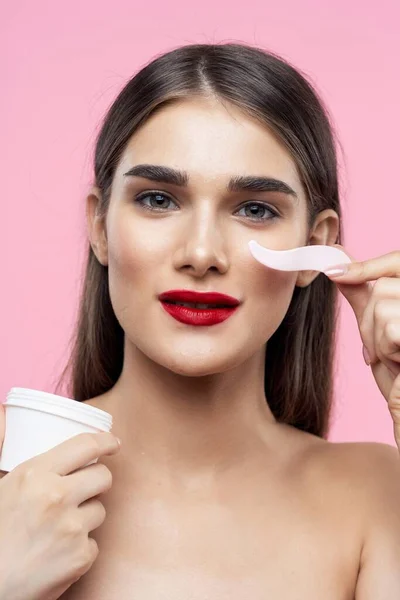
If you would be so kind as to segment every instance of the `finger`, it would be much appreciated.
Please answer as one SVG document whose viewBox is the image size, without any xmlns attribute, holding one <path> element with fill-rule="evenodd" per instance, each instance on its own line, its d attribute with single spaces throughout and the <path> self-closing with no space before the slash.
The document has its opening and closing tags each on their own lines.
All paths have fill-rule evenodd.
<svg viewBox="0 0 400 600">
<path fill-rule="evenodd" d="M 104 506 L 100 500 L 95 499 L 91 499 L 82 504 L 79 508 L 79 512 L 81 516 L 84 523 L 85 529 L 88 533 L 92 531 L 100 526 L 104 523 L 106 516 L 106 510 Z"/>
<path fill-rule="evenodd" d="M 361 327 L 365 311 L 372 296 L 373 286 L 367 283 L 366 284 L 352 285 L 344 285 L 338 284 L 338 289 L 347 300 L 354 312 L 361 334 Z M 367 344 L 372 342 L 372 334 L 367 339 Z"/>
<path fill-rule="evenodd" d="M 363 320 L 371 323 L 375 309 L 376 303 L 385 300 L 396 300 L 400 304 L 400 279 L 395 279 L 384 277 L 373 283 L 371 298 L 365 310 Z M 400 308 L 397 309 L 398 317 Z"/>
<path fill-rule="evenodd" d="M 400 451 L 400 375 L 398 375 L 394 381 L 389 396 L 388 405 L 394 424 L 394 432 L 396 443 Z"/>
<path fill-rule="evenodd" d="M 392 390 L 395 377 L 386 367 L 383 362 L 379 361 L 372 365 L 371 364 L 371 369 L 376 382 L 379 389 L 384 398 L 389 402 L 390 394 Z"/>
<path fill-rule="evenodd" d="M 394 320 L 387 322 L 385 322 L 383 326 L 380 325 L 376 328 L 381 332 L 377 334 L 376 351 L 379 359 L 382 360 L 390 371 L 396 376 L 400 373 L 400 318 L 396 321 Z"/>
<path fill-rule="evenodd" d="M 327 275 L 344 283 L 348 283 L 359 284 L 379 279 L 381 277 L 400 277 L 400 251 L 394 251 L 379 257 L 364 261 L 357 261 L 344 265 L 339 265 L 332 267 L 332 270 L 342 269 L 345 272 L 342 274 L 330 275 L 326 272 Z M 345 250 L 339 245 L 334 245 L 339 248 Z M 351 258 L 347 251 L 344 252 Z"/>
<path fill-rule="evenodd" d="M 38 464 L 45 469 L 56 473 L 60 475 L 66 475 L 78 469 L 83 467 L 93 460 L 107 454 L 112 454 L 118 451 L 120 447 L 117 438 L 111 433 L 84 433 L 76 435 L 46 452 L 25 461 L 24 465 L 28 463 Z"/>
<path fill-rule="evenodd" d="M 395 321 L 400 318 L 400 280 L 387 278 L 381 278 L 375 284 L 372 290 L 371 298 L 365 308 L 364 313 L 359 324 L 360 334 L 372 362 L 378 358 L 382 360 L 379 350 L 379 345 L 384 328 L 388 322 Z"/>
<path fill-rule="evenodd" d="M 93 497 L 106 492 L 110 490 L 112 485 L 112 475 L 109 469 L 103 463 L 96 463 L 79 470 L 65 477 L 65 483 L 67 487 L 67 495 L 68 501 L 74 505 L 79 505 Z"/>
<path fill-rule="evenodd" d="M 339 290 L 350 304 L 355 314 L 360 329 L 360 327 L 364 312 L 372 295 L 373 285 L 367 282 L 363 283 L 346 283 L 346 281 L 342 284 L 343 277 L 334 277 L 327 271 L 324 273 L 337 284 Z M 349 257 L 354 262 L 354 257 L 339 244 L 335 244 L 335 246 L 344 251 Z M 353 262 L 347 265 L 344 265 L 345 268 L 357 263 Z M 334 271 L 337 268 L 333 267 Z M 371 337 L 370 342 L 373 341 Z"/>
</svg>

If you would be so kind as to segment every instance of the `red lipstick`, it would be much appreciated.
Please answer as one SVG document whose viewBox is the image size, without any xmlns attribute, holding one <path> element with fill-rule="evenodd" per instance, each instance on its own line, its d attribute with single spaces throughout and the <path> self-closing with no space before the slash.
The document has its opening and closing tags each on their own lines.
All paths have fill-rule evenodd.
<svg viewBox="0 0 400 600">
<path fill-rule="evenodd" d="M 236 311 L 240 303 L 240 301 L 233 297 L 215 292 L 198 292 L 190 290 L 171 290 L 160 294 L 159 299 L 164 309 L 174 318 L 180 322 L 190 325 L 199 326 L 211 326 L 223 322 Z"/>
</svg>

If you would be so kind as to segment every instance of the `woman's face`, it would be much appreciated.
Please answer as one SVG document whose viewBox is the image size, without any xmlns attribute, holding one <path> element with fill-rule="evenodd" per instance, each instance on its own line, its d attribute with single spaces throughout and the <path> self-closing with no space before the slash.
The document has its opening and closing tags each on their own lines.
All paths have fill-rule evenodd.
<svg viewBox="0 0 400 600">
<path fill-rule="evenodd" d="M 108 264 L 111 301 L 117 318 L 125 332 L 127 340 L 155 362 L 179 374 L 198 376 L 226 371 L 260 353 L 285 316 L 296 285 L 307 285 L 318 273 L 280 272 L 266 268 L 252 257 L 247 244 L 253 239 L 271 249 L 289 249 L 309 243 L 310 233 L 307 228 L 306 199 L 294 162 L 286 150 L 269 131 L 234 107 L 225 108 L 219 103 L 194 98 L 164 108 L 155 114 L 133 135 L 120 160 L 113 182 L 109 211 L 104 225 L 90 223 L 92 244 L 101 263 Z M 236 297 L 241 303 L 232 316 L 217 325 L 196 327 L 179 322 L 166 312 L 159 299 L 160 294 L 173 289 L 185 289 L 203 292 L 214 291 Z M 155 181 L 125 174 L 135 166 L 144 164 L 161 166 L 185 172 L 189 181 L 183 186 Z M 229 179 L 240 176 L 263 176 L 282 182 L 293 191 L 228 191 Z M 321 237 L 314 243 L 334 243 L 337 231 L 329 219 L 318 228 Z"/>
</svg>

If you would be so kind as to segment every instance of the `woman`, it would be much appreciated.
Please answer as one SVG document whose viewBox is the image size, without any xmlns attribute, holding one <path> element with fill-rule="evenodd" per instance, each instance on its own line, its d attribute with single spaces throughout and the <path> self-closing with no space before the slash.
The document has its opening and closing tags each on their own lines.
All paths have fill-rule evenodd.
<svg viewBox="0 0 400 600">
<path fill-rule="evenodd" d="M 394 600 L 400 596 L 400 464 L 396 449 L 381 444 L 333 444 L 326 441 L 332 400 L 332 374 L 337 287 L 353 307 L 376 381 L 399 428 L 400 384 L 399 369 L 400 260 L 397 252 L 362 263 L 353 263 L 346 275 L 277 271 L 265 268 L 251 257 L 247 244 L 251 238 L 272 249 L 287 249 L 310 244 L 341 245 L 341 220 L 334 139 L 325 108 L 303 76 L 278 56 L 242 44 L 184 46 L 155 59 L 129 81 L 110 108 L 98 137 L 95 152 L 95 181 L 86 199 L 89 252 L 73 352 L 71 397 L 111 412 L 114 421 L 113 432 L 123 441 L 120 455 L 100 460 L 112 472 L 113 486 L 102 500 L 107 516 L 103 525 L 92 534 L 101 552 L 91 568 L 62 597 L 69 600 L 124 598 L 168 599 L 241 598 Z M 210 292 L 228 295 L 229 299 L 203 295 Z M 212 312 L 209 304 L 226 306 Z"/>
</svg>

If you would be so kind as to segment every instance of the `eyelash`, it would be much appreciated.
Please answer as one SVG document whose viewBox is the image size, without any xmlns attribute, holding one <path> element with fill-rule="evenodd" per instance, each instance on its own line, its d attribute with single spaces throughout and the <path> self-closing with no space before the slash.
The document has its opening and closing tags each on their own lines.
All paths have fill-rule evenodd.
<svg viewBox="0 0 400 600">
<path fill-rule="evenodd" d="M 146 204 L 142 203 L 143 199 L 148 197 L 153 198 L 156 196 L 161 196 L 173 202 L 172 198 L 165 194 L 160 192 L 146 192 L 140 194 L 136 197 L 134 201 L 147 210 L 153 211 L 160 212 L 164 211 L 164 208 L 160 208 L 152 207 Z M 252 218 L 248 217 L 251 221 L 256 221 L 260 222 L 265 221 L 273 221 L 281 217 L 279 214 L 263 202 L 257 201 L 251 201 L 242 206 L 240 210 L 248 206 L 256 205 L 265 209 L 271 213 L 271 217 L 267 219 L 256 217 Z"/>
</svg>

